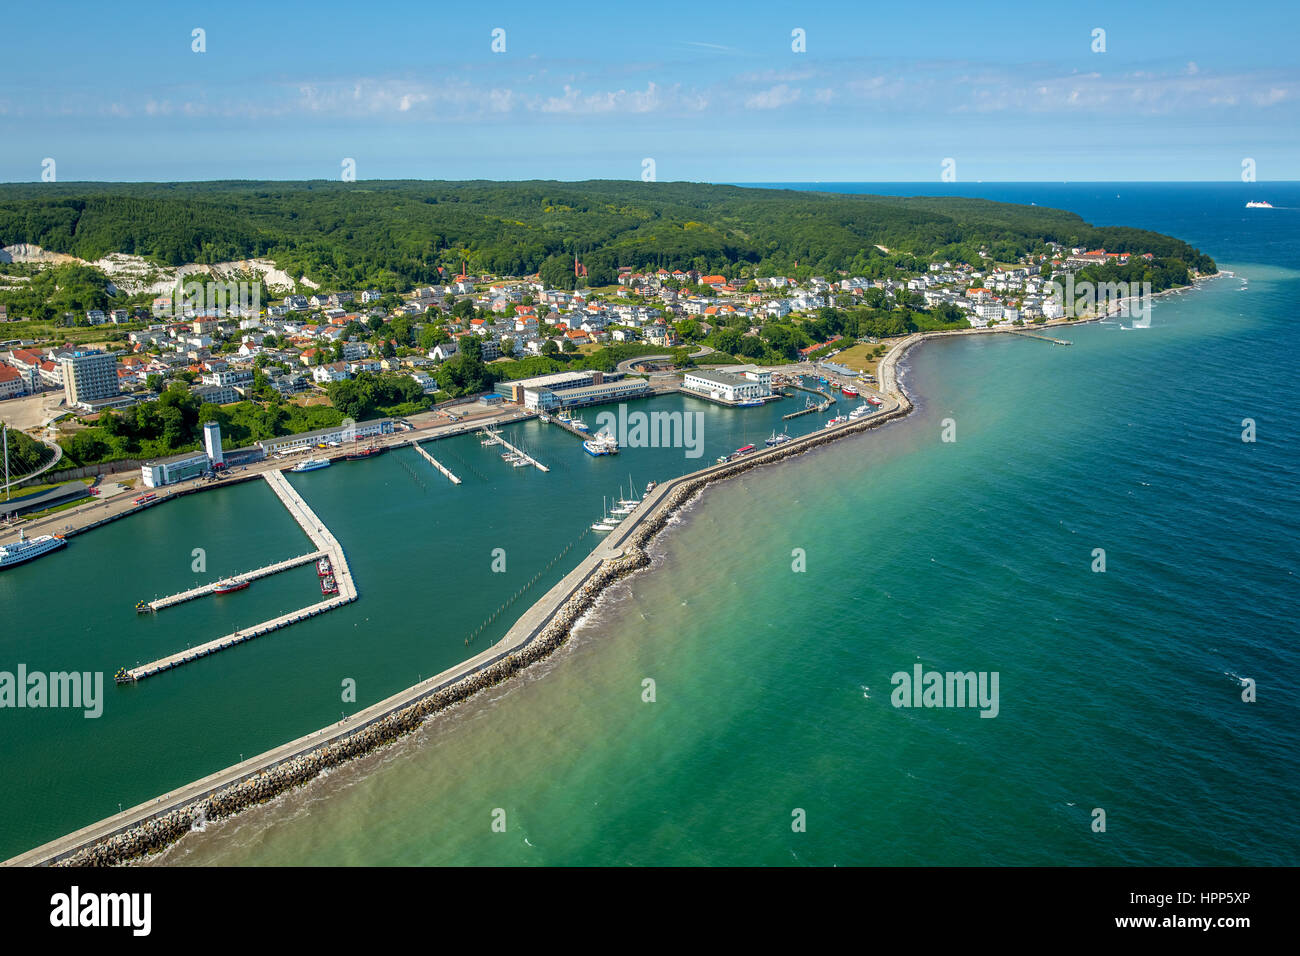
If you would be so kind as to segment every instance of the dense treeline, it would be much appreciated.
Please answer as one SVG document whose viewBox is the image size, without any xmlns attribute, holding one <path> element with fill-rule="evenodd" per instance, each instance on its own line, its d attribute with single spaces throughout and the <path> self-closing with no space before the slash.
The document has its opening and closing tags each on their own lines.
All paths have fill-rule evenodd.
<svg viewBox="0 0 1300 956">
<path fill-rule="evenodd" d="M 327 406 L 300 407 L 278 399 L 265 404 L 246 401 L 227 406 L 204 403 L 181 383 L 173 383 L 156 400 L 138 404 L 120 412 L 109 410 L 102 413 L 96 425 L 59 439 L 71 464 L 84 465 L 129 458 L 154 459 L 201 448 L 201 426 L 208 421 L 220 422 L 224 447 L 238 447 L 273 437 L 337 425 L 344 417 L 339 411 Z"/>
<path fill-rule="evenodd" d="M 137 253 L 169 265 L 269 256 L 290 273 L 338 288 L 375 287 L 389 292 L 450 278 L 465 260 L 474 273 L 537 274 L 555 286 L 572 286 L 574 256 L 583 262 L 591 285 L 612 283 L 619 267 L 696 269 L 705 272 L 804 275 L 836 272 L 883 276 L 942 257 L 977 262 L 982 252 L 1003 263 L 1041 249 L 1044 240 L 1175 258 L 1198 271 L 1213 271 L 1214 261 L 1180 240 L 1147 231 L 1115 227 L 1095 228 L 1071 212 L 964 198 L 847 195 L 697 184 L 607 181 L 518 183 L 386 181 L 341 183 L 315 182 L 140 184 L 9 184 L 0 186 L 0 244 L 26 242 L 92 260 L 110 251 Z"/>
<path fill-rule="evenodd" d="M 93 267 L 74 264 L 66 264 L 41 270 L 25 281 L 0 290 L 0 302 L 8 306 L 10 314 L 25 316 L 40 320 L 48 320 L 61 316 L 66 312 L 81 313 L 93 309 L 109 309 L 113 300 L 109 293 L 109 282 L 105 274 Z"/>
</svg>

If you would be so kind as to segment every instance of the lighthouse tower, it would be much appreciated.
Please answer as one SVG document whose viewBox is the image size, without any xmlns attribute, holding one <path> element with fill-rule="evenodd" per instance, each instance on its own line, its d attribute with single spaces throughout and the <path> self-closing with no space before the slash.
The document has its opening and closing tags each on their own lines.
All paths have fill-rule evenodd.
<svg viewBox="0 0 1300 956">
<path fill-rule="evenodd" d="M 223 464 L 223 457 L 219 422 L 211 421 L 205 424 L 203 429 L 204 435 L 204 446 L 211 463 L 214 466 Z"/>
</svg>

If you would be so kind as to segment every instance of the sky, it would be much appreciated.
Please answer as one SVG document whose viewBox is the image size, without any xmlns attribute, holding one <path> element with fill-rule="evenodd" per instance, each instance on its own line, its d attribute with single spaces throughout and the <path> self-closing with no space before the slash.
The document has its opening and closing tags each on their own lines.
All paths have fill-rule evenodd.
<svg viewBox="0 0 1300 956">
<path fill-rule="evenodd" d="M 1241 181 L 1244 165 L 1260 180 L 1300 180 L 1300 3 L 1268 2 L 977 3 L 605 2 L 461 3 L 314 0 L 310 5 L 231 0 L 218 4 L 72 1 L 56 4 L 8 3 L 0 20 L 0 181 L 164 181 L 218 179 L 340 179 L 350 170 L 359 179 L 643 179 L 722 182 L 981 181 Z"/>
</svg>

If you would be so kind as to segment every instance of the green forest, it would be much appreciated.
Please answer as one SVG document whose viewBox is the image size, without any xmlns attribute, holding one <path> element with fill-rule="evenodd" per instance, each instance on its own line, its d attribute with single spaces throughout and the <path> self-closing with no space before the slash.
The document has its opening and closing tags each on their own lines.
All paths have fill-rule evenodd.
<svg viewBox="0 0 1300 956">
<path fill-rule="evenodd" d="M 505 275 L 535 274 L 556 287 L 573 287 L 573 259 L 579 258 L 593 287 L 613 283 L 621 266 L 759 275 L 855 274 L 879 277 L 945 259 L 978 262 L 982 254 L 1005 263 L 1043 249 L 1045 240 L 1122 252 L 1147 252 L 1203 272 L 1214 271 L 1214 261 L 1184 242 L 1158 233 L 1121 227 L 1093 227 L 1072 212 L 958 197 L 881 197 L 697 184 L 612 181 L 562 182 L 310 181 L 111 184 L 55 183 L 0 185 L 0 244 L 27 242 L 92 261 L 110 252 L 134 253 L 169 266 L 267 256 L 288 272 L 339 289 L 376 288 L 390 293 L 451 278 L 465 261 L 472 272 Z"/>
<path fill-rule="evenodd" d="M 203 403 L 181 383 L 173 383 L 156 400 L 138 404 L 121 412 L 110 410 L 103 412 L 95 425 L 59 439 L 69 465 L 84 465 L 123 459 L 154 459 L 200 448 L 202 423 L 215 420 L 221 424 L 223 448 L 243 447 L 259 440 L 337 425 L 345 417 L 337 409 L 326 406 L 301 407 L 279 400 L 263 404 L 248 401 L 226 406 Z"/>
</svg>

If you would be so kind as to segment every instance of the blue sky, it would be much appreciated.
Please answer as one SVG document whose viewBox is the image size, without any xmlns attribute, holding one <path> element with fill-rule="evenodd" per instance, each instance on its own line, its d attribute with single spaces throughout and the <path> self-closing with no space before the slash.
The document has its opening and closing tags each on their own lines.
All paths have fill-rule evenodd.
<svg viewBox="0 0 1300 956">
<path fill-rule="evenodd" d="M 39 181 L 43 158 L 55 159 L 58 180 L 339 179 L 343 158 L 355 159 L 357 178 L 638 179 L 648 157 L 659 181 L 939 181 L 944 159 L 952 158 L 958 180 L 1240 180 L 1243 159 L 1253 159 L 1259 180 L 1300 179 L 1300 14 L 1296 3 L 1092 3 L 1083 10 L 1041 3 L 634 3 L 357 3 L 81 3 L 9 3 L 0 22 L 0 181 Z M 505 53 L 492 52 L 492 30 L 504 29 Z M 205 31 L 206 53 L 192 51 L 195 28 Z M 805 31 L 806 53 L 792 50 L 795 29 Z M 1096 29 L 1105 30 L 1105 52 L 1093 52 Z"/>
</svg>

